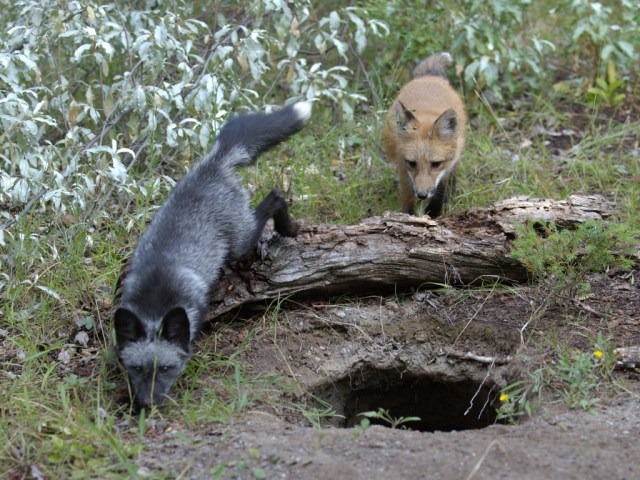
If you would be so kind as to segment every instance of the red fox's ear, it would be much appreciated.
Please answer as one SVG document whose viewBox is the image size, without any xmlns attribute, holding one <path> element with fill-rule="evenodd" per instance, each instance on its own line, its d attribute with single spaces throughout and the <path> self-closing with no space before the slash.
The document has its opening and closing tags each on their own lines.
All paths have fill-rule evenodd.
<svg viewBox="0 0 640 480">
<path fill-rule="evenodd" d="M 399 100 L 395 102 L 395 109 L 397 125 L 398 132 L 406 131 L 409 123 L 417 121 L 415 117 L 409 109 L 407 109 Z"/>
<path fill-rule="evenodd" d="M 460 130 L 459 121 L 456 112 L 452 109 L 448 109 L 439 117 L 434 124 L 432 131 L 432 135 L 443 140 L 451 140 L 457 138 Z"/>
</svg>

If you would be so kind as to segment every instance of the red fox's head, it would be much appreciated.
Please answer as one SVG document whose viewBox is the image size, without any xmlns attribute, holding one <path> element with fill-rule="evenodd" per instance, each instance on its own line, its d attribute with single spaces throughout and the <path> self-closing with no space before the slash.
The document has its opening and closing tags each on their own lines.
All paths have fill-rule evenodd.
<svg viewBox="0 0 640 480">
<path fill-rule="evenodd" d="M 446 181 L 460 157 L 464 142 L 464 133 L 460 125 L 460 121 L 454 109 L 450 108 L 437 117 L 424 114 L 417 117 L 398 100 L 395 103 L 395 108 L 398 162 L 403 162 L 417 198 L 428 200 L 432 198 L 441 182 Z"/>
</svg>

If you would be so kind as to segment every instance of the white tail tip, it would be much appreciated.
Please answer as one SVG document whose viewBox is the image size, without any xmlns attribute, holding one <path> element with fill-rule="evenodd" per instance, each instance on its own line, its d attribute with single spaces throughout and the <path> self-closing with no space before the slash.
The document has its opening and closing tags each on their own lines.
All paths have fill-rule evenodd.
<svg viewBox="0 0 640 480">
<path fill-rule="evenodd" d="M 299 103 L 294 104 L 293 108 L 299 120 L 306 122 L 310 118 L 312 109 L 312 102 L 310 101 L 297 102 Z"/>
</svg>

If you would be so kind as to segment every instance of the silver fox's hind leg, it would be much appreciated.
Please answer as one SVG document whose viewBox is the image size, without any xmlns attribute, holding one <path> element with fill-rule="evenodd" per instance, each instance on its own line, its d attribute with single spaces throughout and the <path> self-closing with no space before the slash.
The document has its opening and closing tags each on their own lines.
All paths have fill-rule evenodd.
<svg viewBox="0 0 640 480">
<path fill-rule="evenodd" d="M 252 245 L 256 244 L 261 235 L 265 225 L 269 218 L 274 218 L 274 229 L 282 236 L 295 237 L 298 231 L 298 225 L 291 218 L 288 212 L 288 205 L 286 199 L 282 196 L 278 190 L 274 188 L 260 203 L 255 209 L 254 213 L 256 220 L 256 230 L 254 239 Z"/>
</svg>

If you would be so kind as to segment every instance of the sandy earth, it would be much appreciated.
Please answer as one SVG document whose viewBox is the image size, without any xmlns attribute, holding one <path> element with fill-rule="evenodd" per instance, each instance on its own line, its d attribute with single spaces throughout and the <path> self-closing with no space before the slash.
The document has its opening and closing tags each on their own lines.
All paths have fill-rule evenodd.
<svg viewBox="0 0 640 480">
<path fill-rule="evenodd" d="M 476 478 L 589 478 L 640 479 L 640 376 L 635 372 L 616 372 L 616 379 L 624 388 L 604 391 L 600 405 L 590 413 L 570 410 L 550 394 L 538 407 L 533 417 L 514 425 L 494 424 L 499 389 L 520 376 L 523 369 L 555 362 L 555 353 L 549 343 L 551 332 L 557 340 L 580 350 L 594 348 L 589 340 L 600 332 L 613 334 L 617 346 L 640 345 L 640 288 L 635 281 L 640 271 L 630 273 L 613 272 L 591 278 L 593 294 L 573 309 L 574 316 L 567 320 L 564 307 L 550 307 L 542 317 L 532 320 L 545 294 L 532 286 L 515 291 L 497 290 L 458 290 L 443 294 L 428 292 L 405 297 L 373 297 L 361 300 L 304 305 L 281 310 L 275 325 L 265 325 L 240 359 L 252 365 L 254 373 L 278 373 L 299 382 L 297 390 L 283 394 L 282 400 L 313 403 L 307 392 L 329 404 L 341 416 L 322 420 L 323 428 L 312 428 L 306 418 L 285 408 L 261 407 L 231 425 L 209 424 L 195 431 L 161 421 L 153 426 L 158 434 L 146 438 L 146 452 L 139 462 L 141 475 L 191 478 L 282 478 L 303 479 Z M 393 429 L 375 424 L 365 429 L 352 427 L 362 420 L 356 414 L 383 406 L 396 416 L 418 415 L 423 420 L 412 425 L 424 431 Z M 241 322 L 225 327 L 221 350 L 231 352 L 242 340 L 247 325 Z"/>
<path fill-rule="evenodd" d="M 255 469 L 261 469 L 270 478 L 315 479 L 380 479 L 401 478 L 486 479 L 507 478 L 546 479 L 554 478 L 573 479 L 595 478 L 626 479 L 640 478 L 639 447 L 640 429 L 640 410 L 638 403 L 626 400 L 616 404 L 595 415 L 582 412 L 566 412 L 550 415 L 516 426 L 495 425 L 484 429 L 453 432 L 424 432 L 394 430 L 376 425 L 364 431 L 332 428 L 320 430 L 283 424 L 275 419 L 253 419 L 231 427 L 226 431 L 215 430 L 189 435 L 189 442 L 170 433 L 148 445 L 149 450 L 141 473 L 162 471 L 187 478 L 210 478 L 218 464 L 231 463 L 222 473 L 225 478 L 256 478 Z"/>
</svg>

